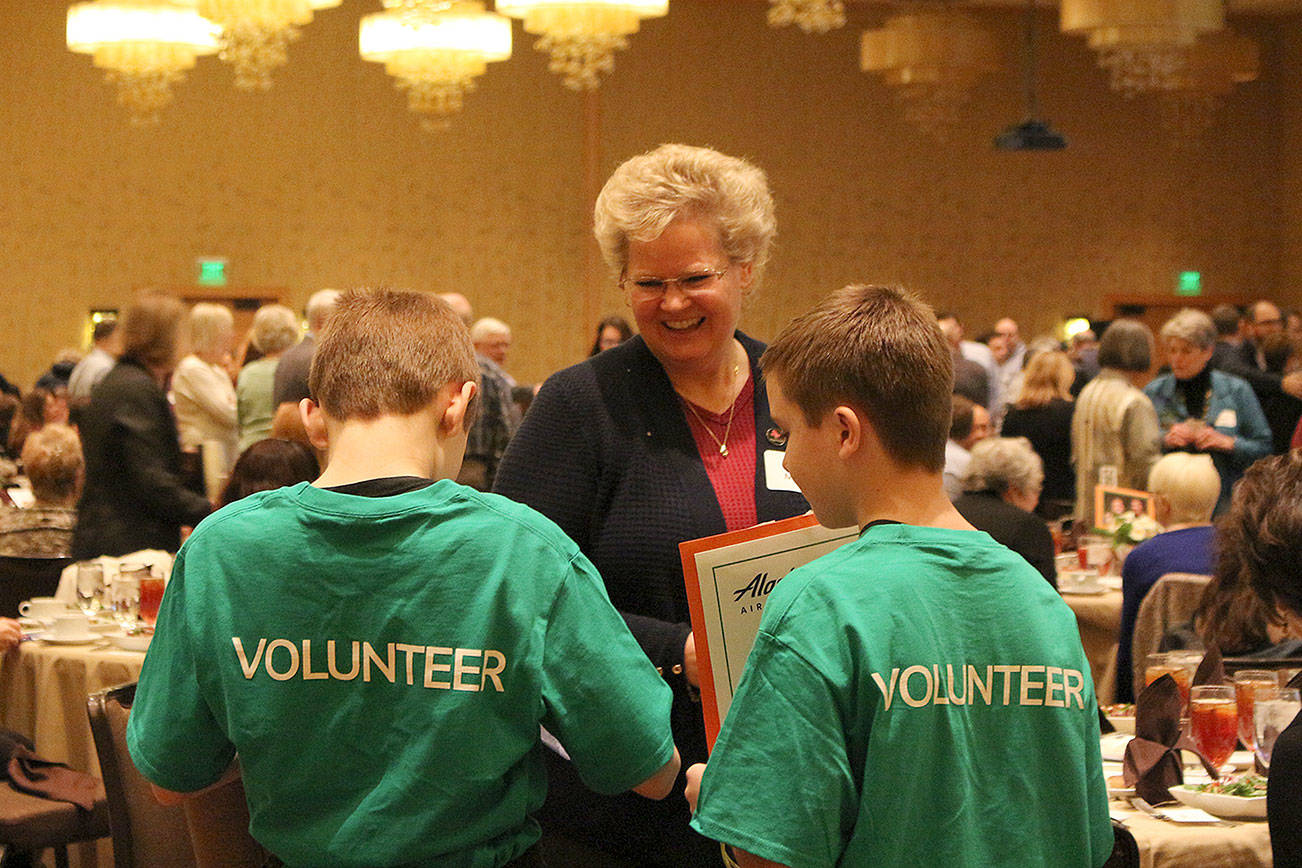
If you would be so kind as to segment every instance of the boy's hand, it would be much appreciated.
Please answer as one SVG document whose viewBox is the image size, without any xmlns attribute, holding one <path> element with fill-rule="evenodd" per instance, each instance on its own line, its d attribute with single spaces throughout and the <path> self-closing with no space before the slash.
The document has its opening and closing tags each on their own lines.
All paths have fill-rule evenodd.
<svg viewBox="0 0 1302 868">
<path fill-rule="evenodd" d="M 690 766 L 686 771 L 686 786 L 684 794 L 689 804 L 690 809 L 693 815 L 696 811 L 700 784 L 706 765 L 701 762 Z"/>
</svg>

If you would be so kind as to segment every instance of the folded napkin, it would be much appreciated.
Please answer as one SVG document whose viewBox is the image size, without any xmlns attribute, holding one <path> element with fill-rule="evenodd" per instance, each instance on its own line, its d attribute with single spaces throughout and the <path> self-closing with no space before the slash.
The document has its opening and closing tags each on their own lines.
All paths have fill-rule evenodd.
<svg viewBox="0 0 1302 868">
<path fill-rule="evenodd" d="M 32 742 L 20 735 L 6 730 L 0 730 L 0 765 L 13 788 L 20 792 L 48 799 L 69 802 L 86 811 L 93 810 L 96 800 L 103 798 L 103 788 L 99 780 L 88 774 L 69 769 L 66 765 L 42 759 L 35 755 Z"/>
<path fill-rule="evenodd" d="M 1197 751 L 1191 739 L 1181 731 L 1181 699 L 1176 682 L 1168 675 L 1163 675 L 1145 688 L 1137 698 L 1135 737 L 1127 744 L 1124 755 L 1123 778 L 1126 785 L 1134 787 L 1137 795 L 1155 806 L 1173 800 L 1169 788 L 1184 781 L 1180 750 L 1189 750 L 1197 754 L 1210 775 L 1215 779 L 1218 773 Z"/>
<path fill-rule="evenodd" d="M 1289 681 L 1287 684 L 1288 687 L 1297 688 L 1302 688 L 1302 670 L 1299 670 Z"/>
<path fill-rule="evenodd" d="M 1208 646 L 1201 661 L 1194 674 L 1191 686 L 1228 684 L 1221 653 L 1216 645 L 1212 644 Z"/>
</svg>

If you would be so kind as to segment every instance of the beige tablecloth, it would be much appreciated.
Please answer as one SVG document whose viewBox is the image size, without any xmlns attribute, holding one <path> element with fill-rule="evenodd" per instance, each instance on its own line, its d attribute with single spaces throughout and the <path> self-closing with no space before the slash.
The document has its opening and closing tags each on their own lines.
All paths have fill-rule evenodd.
<svg viewBox="0 0 1302 868">
<path fill-rule="evenodd" d="M 1112 703 L 1115 696 L 1116 658 L 1122 606 L 1122 591 L 1110 590 L 1104 593 L 1094 595 L 1063 593 L 1062 597 L 1076 615 L 1081 641 L 1089 663 L 1099 704 L 1104 705 Z"/>
<path fill-rule="evenodd" d="M 93 691 L 137 680 L 145 654 L 91 646 L 57 646 L 38 641 L 23 642 L 17 650 L 0 655 L 0 727 L 13 730 L 32 738 L 41 757 L 67 763 L 70 767 L 99 776 L 100 769 L 89 727 L 86 698 Z M 94 844 L 73 848 L 73 860 L 80 865 L 98 864 L 107 868 L 113 864 L 111 847 L 105 840 L 97 848 Z"/>
<path fill-rule="evenodd" d="M 1271 868 L 1272 860 L 1268 827 L 1265 821 L 1245 821 L 1233 826 L 1180 824 L 1152 818 L 1114 800 L 1111 804 L 1113 816 L 1122 820 L 1134 836 L 1138 845 L 1141 868 Z"/>
</svg>

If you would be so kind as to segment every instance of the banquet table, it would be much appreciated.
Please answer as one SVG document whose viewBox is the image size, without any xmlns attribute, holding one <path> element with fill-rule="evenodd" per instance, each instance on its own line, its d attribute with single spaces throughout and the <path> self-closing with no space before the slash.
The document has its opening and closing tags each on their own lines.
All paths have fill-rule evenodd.
<svg viewBox="0 0 1302 868">
<path fill-rule="evenodd" d="M 1240 821 L 1235 825 L 1185 824 L 1154 818 L 1132 808 L 1129 804 L 1114 800 L 1109 804 L 1113 818 L 1122 821 L 1135 838 L 1139 850 L 1141 868 L 1258 868 L 1270 868 L 1272 861 L 1269 830 L 1265 820 Z"/>
<path fill-rule="evenodd" d="M 145 657 L 144 653 L 118 650 L 106 645 L 53 645 L 39 640 L 23 641 L 17 650 L 0 655 L 0 726 L 32 738 L 40 757 L 66 763 L 72 768 L 99 776 L 100 769 L 89 727 L 86 698 L 93 691 L 137 680 Z M 73 848 L 72 857 L 77 864 L 112 866 L 111 845 L 106 841 Z"/>
<path fill-rule="evenodd" d="M 1110 589 L 1100 594 L 1085 594 L 1063 593 L 1062 597 L 1076 615 L 1081 641 L 1091 669 L 1097 699 L 1100 705 L 1112 704 L 1115 694 L 1116 662 L 1122 603 L 1122 591 Z"/>
</svg>

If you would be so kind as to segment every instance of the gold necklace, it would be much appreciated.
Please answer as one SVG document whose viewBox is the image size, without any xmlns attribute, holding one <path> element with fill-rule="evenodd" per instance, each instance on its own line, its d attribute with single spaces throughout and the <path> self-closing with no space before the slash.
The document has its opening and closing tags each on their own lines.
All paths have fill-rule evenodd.
<svg viewBox="0 0 1302 868">
<path fill-rule="evenodd" d="M 717 437 L 697 411 L 691 402 L 685 399 L 688 409 L 701 425 L 718 447 L 718 451 L 721 456 L 726 458 L 729 454 L 727 444 L 736 404 L 736 400 L 732 403 L 722 441 Z"/>
<path fill-rule="evenodd" d="M 715 435 L 706 422 L 699 414 L 691 401 L 685 398 L 683 399 L 690 411 L 717 446 L 719 454 L 725 458 L 729 455 L 727 443 L 737 402 L 740 396 L 740 391 L 730 406 L 727 422 L 722 440 Z M 739 365 L 734 364 L 732 373 L 734 381 L 739 371 Z"/>
</svg>

